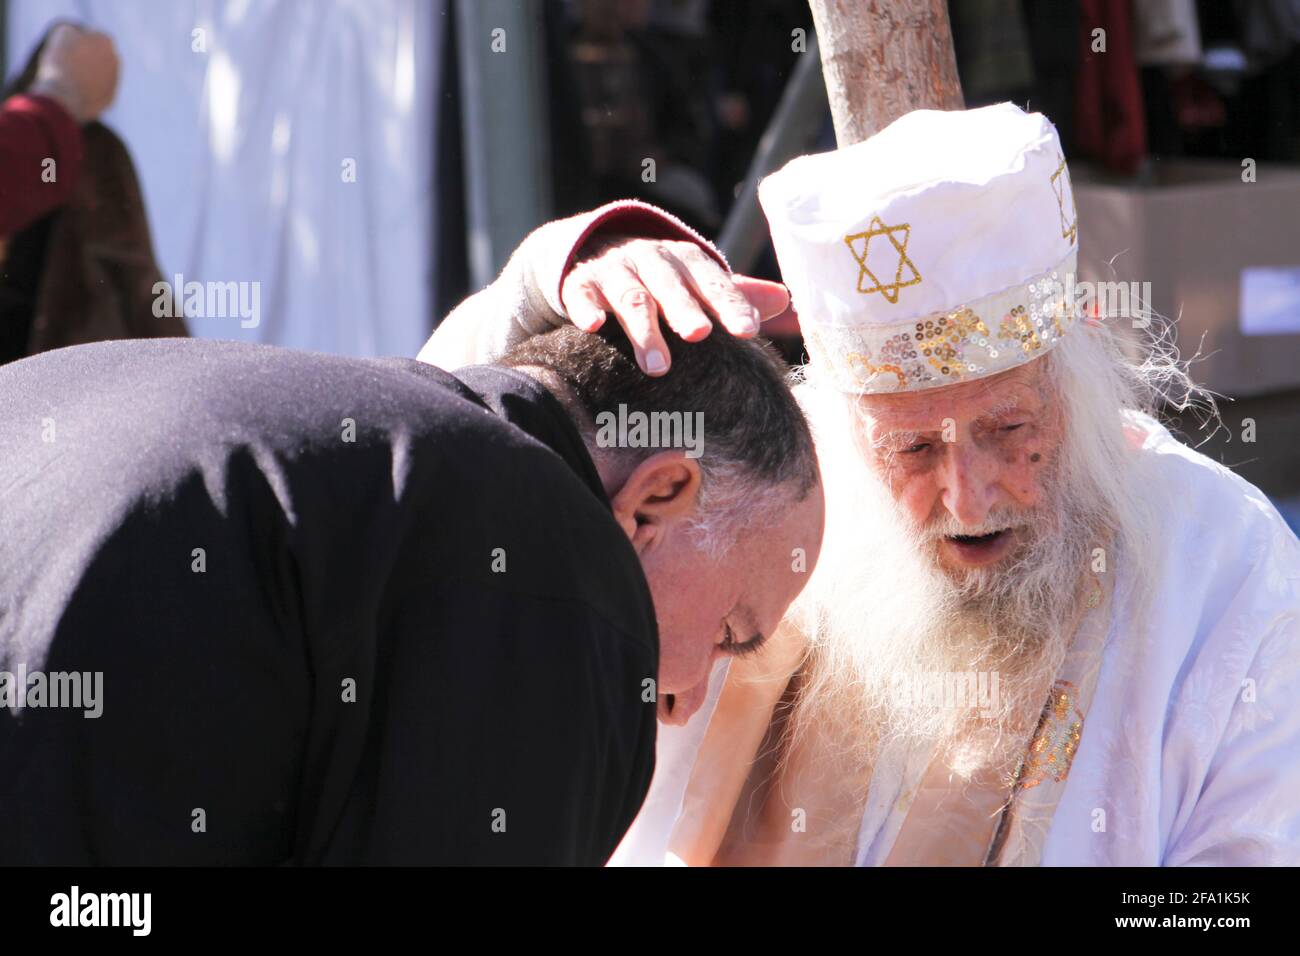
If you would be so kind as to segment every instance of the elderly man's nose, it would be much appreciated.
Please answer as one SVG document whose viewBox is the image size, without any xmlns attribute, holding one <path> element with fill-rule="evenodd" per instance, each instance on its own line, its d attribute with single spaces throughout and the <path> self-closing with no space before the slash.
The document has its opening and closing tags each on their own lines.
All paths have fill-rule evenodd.
<svg viewBox="0 0 1300 956">
<path fill-rule="evenodd" d="M 955 443 L 948 446 L 943 472 L 944 487 L 942 501 L 946 510 L 962 524 L 976 526 L 985 521 L 995 499 L 995 469 L 991 467 L 984 454 L 969 445 Z"/>
</svg>

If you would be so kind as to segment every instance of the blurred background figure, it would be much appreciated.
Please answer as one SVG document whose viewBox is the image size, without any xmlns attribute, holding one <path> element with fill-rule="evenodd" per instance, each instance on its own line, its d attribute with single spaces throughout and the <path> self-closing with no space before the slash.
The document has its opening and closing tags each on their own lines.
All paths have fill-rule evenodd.
<svg viewBox="0 0 1300 956">
<path fill-rule="evenodd" d="M 17 87 L 30 95 L 17 99 L 7 94 L 0 114 L 3 173 L 0 184 L 0 236 L 9 236 L 28 226 L 45 213 L 65 203 L 72 193 L 81 159 L 80 139 L 75 126 L 93 120 L 111 103 L 117 87 L 118 60 L 109 37 L 66 24 L 55 27 L 33 56 Z M 61 163 L 67 176 L 57 177 L 57 165 Z"/>
<path fill-rule="evenodd" d="M 154 286 L 160 279 L 147 218 L 130 154 L 119 138 L 96 119 L 111 103 L 116 92 L 119 61 L 109 36 L 60 23 L 44 37 L 5 96 L 0 197 L 0 364 L 57 347 L 111 339 L 186 335 L 183 318 L 154 313 Z"/>
<path fill-rule="evenodd" d="M 420 0 L 261 0 L 257 3 L 192 0 L 3 0 L 8 58 L 12 73 L 57 17 L 83 22 L 112 35 L 121 59 L 120 92 L 104 118 L 132 148 L 165 282 L 203 285 L 203 309 L 185 307 L 185 319 L 195 336 L 262 342 L 358 356 L 415 354 L 432 326 L 429 290 L 438 268 L 429 235 L 441 204 L 431 193 L 437 74 L 444 29 L 439 3 Z M 208 292 L 231 282 L 256 295 L 261 307 L 254 318 L 207 306 Z"/>
</svg>

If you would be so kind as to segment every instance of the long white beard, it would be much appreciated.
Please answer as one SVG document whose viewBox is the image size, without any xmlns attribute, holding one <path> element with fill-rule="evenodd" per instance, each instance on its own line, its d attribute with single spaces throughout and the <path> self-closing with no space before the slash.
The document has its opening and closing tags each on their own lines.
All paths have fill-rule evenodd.
<svg viewBox="0 0 1300 956">
<path fill-rule="evenodd" d="M 1079 585 L 1105 527 L 1104 504 L 1087 499 L 1057 461 L 1039 509 L 990 515 L 988 531 L 1011 525 L 1017 529 L 1017 552 L 994 567 L 955 574 L 938 565 L 938 545 L 943 534 L 981 532 L 949 522 L 919 529 L 894 502 L 884 484 L 866 464 L 849 415 L 838 396 L 800 394 L 816 430 L 827 503 L 826 531 L 816 572 L 791 613 L 813 643 L 791 724 L 795 735 L 813 731 L 820 748 L 832 747 L 841 774 L 866 769 L 885 740 L 940 745 L 956 774 L 969 775 L 989 766 L 1010 773 L 1038 719 L 1072 636 Z M 981 694 L 934 694 L 939 686 L 983 690 Z"/>
</svg>

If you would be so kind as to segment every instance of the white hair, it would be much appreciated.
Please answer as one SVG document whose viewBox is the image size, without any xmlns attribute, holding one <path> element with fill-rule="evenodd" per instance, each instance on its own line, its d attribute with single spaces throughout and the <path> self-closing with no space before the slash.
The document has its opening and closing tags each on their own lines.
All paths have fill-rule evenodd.
<svg viewBox="0 0 1300 956">
<path fill-rule="evenodd" d="M 809 637 L 811 647 L 789 725 L 791 738 L 816 739 L 819 759 L 801 762 L 819 767 L 820 785 L 849 788 L 860 798 L 872 757 L 889 737 L 920 738 L 946 745 L 960 734 L 975 748 L 968 769 L 1009 759 L 1028 722 L 1038 720 L 1043 682 L 1053 679 L 1068 647 L 1079 578 L 1103 541 L 1107 572 L 1122 574 L 1140 608 L 1159 574 L 1157 543 L 1160 532 L 1140 449 L 1143 422 L 1166 406 L 1214 408 L 1212 399 L 1194 385 L 1160 327 L 1153 327 L 1141 345 L 1126 340 L 1110 326 L 1081 321 L 1044 357 L 1047 391 L 1061 411 L 1062 441 L 1045 476 L 1044 505 L 1024 527 L 1027 544 L 1012 565 L 951 580 L 933 561 L 938 534 L 954 532 L 952 527 L 920 528 L 898 507 L 869 461 L 863 408 L 854 396 L 838 392 L 809 367 L 795 372 L 796 392 L 814 430 L 826 497 L 826 532 L 817 568 L 790 613 L 790 620 Z M 991 720 L 943 709 L 896 705 L 894 677 L 919 670 L 999 672 L 1001 702 Z"/>
<path fill-rule="evenodd" d="M 748 470 L 730 462 L 715 464 L 703 475 L 696 511 L 687 522 L 686 530 L 692 542 L 710 561 L 717 563 L 728 555 L 746 529 L 766 528 L 778 523 L 781 514 L 807 497 L 808 490 L 795 480 L 774 484 L 755 479 Z"/>
</svg>

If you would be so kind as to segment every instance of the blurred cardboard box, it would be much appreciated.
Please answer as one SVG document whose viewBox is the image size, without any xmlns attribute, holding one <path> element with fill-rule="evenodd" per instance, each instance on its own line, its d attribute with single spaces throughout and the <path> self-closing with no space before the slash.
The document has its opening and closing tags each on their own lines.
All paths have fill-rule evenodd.
<svg viewBox="0 0 1300 956">
<path fill-rule="evenodd" d="M 1093 283 L 1122 282 L 1150 292 L 1149 308 L 1162 317 L 1178 317 L 1176 343 L 1185 359 L 1200 349 L 1203 357 L 1192 368 L 1197 381 L 1222 394 L 1241 397 L 1300 388 L 1300 168 L 1258 166 L 1254 182 L 1242 182 L 1242 167 L 1224 162 L 1158 162 L 1152 182 L 1138 186 L 1101 184 L 1080 175 L 1074 186 L 1080 233 L 1079 278 Z M 1129 317 L 1109 319 L 1131 325 Z"/>
</svg>

